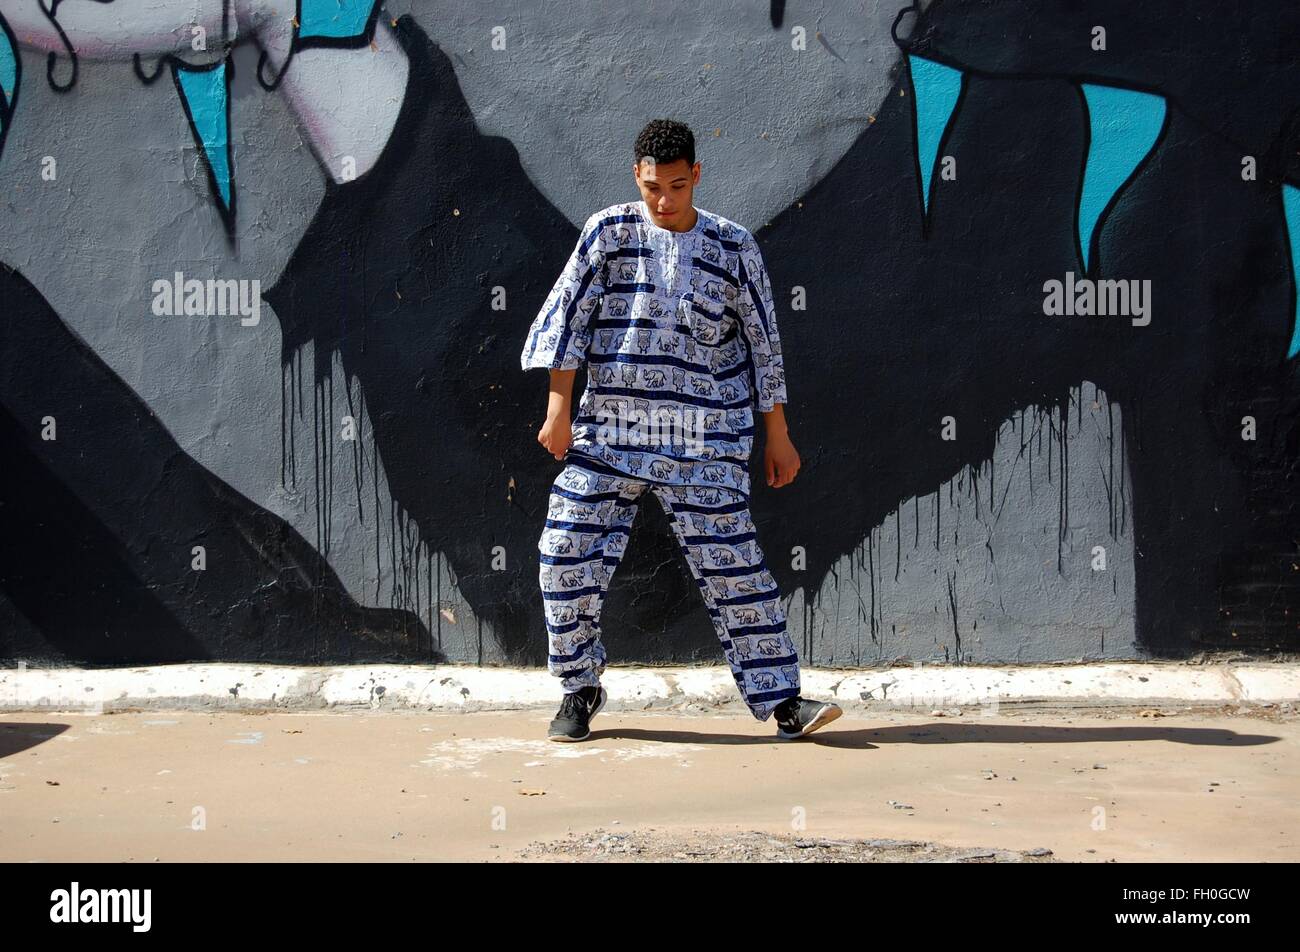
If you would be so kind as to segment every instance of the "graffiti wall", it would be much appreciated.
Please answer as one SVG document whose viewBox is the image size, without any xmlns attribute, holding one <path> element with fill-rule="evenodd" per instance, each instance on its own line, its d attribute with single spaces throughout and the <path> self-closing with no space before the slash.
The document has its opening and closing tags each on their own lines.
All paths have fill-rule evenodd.
<svg viewBox="0 0 1300 952">
<path fill-rule="evenodd" d="M 0 657 L 97 664 L 192 660 L 545 662 L 536 544 L 557 462 L 537 445 L 547 381 L 518 369 L 522 340 L 591 211 L 633 197 L 631 140 L 648 119 L 669 115 L 693 126 L 703 173 L 694 203 L 753 229 L 770 272 L 785 353 L 791 433 L 805 464 L 794 484 L 773 491 L 755 479 L 753 514 L 805 663 L 850 666 L 900 660 L 994 662 L 1187 656 L 1221 648 L 1274 654 L 1300 648 L 1300 377 L 1300 57 L 1300 8 L 1285 2 L 858 1 L 833 6 L 739 1 L 593 17 L 592 6 L 356 0 L 0 0 Z M 644 505 L 604 612 L 611 662 L 719 661 L 716 636 L 661 511 Z"/>
</svg>

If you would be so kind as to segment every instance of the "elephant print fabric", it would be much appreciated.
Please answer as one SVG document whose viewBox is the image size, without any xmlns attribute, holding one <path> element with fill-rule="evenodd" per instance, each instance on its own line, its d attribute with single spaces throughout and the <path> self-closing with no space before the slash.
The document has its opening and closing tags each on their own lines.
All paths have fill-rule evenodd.
<svg viewBox="0 0 1300 952">
<path fill-rule="evenodd" d="M 559 678 L 565 693 L 598 684 L 606 665 L 606 651 L 601 640 L 600 615 L 609 582 L 622 557 L 641 496 L 649 488 L 661 504 L 698 585 L 740 694 L 756 720 L 765 721 L 781 701 L 799 694 L 800 678 L 797 650 L 788 635 L 778 585 L 767 568 L 744 494 L 730 488 L 663 484 L 629 477 L 601 464 L 576 459 L 564 467 L 551 488 L 546 524 L 538 543 L 541 582 L 549 640 L 548 671 Z"/>
<path fill-rule="evenodd" d="M 587 362 L 588 379 L 575 416 L 570 455 L 600 462 L 628 476 L 660 484 L 732 489 L 747 496 L 750 490 L 749 462 L 755 427 L 754 409 L 765 412 L 786 401 L 784 369 L 770 282 L 755 236 L 737 223 L 699 208 L 694 228 L 679 233 L 653 225 L 644 201 L 611 205 L 588 218 L 566 265 L 531 326 L 521 358 L 522 368 L 575 369 Z"/>
</svg>

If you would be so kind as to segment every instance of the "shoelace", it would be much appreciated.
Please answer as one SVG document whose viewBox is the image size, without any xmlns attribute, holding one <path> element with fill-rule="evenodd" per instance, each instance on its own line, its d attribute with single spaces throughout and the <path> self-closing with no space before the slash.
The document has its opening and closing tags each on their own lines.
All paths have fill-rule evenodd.
<svg viewBox="0 0 1300 952">
<path fill-rule="evenodd" d="M 572 716 L 576 717 L 580 712 L 585 714 L 590 710 L 589 706 L 580 694 L 576 692 L 570 692 L 563 698 L 561 706 L 561 713 L 566 716 Z"/>
</svg>

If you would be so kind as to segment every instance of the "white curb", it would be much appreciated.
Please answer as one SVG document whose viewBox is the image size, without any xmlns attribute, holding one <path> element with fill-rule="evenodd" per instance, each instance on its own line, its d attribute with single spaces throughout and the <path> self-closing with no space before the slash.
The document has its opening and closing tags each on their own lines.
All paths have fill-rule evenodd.
<svg viewBox="0 0 1300 952">
<path fill-rule="evenodd" d="M 298 710 L 349 709 L 432 711 L 465 711 L 555 707 L 560 696 L 558 681 L 543 669 L 406 665 L 292 666 L 211 663 L 101 669 L 20 667 L 0 670 L 0 712 L 37 710 L 96 713 L 135 709 L 244 710 Z M 864 670 L 802 669 L 801 693 L 859 709 L 903 708 L 925 710 L 975 707 L 991 714 L 1003 703 L 1078 706 L 1300 702 L 1300 663 L 1110 663 L 1005 667 L 915 666 Z M 743 709 L 729 668 L 718 665 L 690 667 L 609 667 L 601 679 L 610 696 L 610 709 L 643 710 L 692 704 Z"/>
</svg>

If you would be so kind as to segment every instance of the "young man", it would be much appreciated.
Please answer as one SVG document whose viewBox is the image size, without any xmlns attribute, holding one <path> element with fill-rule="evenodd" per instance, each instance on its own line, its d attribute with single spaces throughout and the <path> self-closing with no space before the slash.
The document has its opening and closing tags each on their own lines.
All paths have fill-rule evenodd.
<svg viewBox="0 0 1300 952">
<path fill-rule="evenodd" d="M 589 722 L 608 698 L 598 679 L 607 661 L 599 630 L 603 598 L 625 548 L 638 501 L 648 488 L 660 502 L 696 579 L 741 695 L 759 722 L 775 715 L 782 740 L 805 736 L 841 715 L 836 705 L 801 698 L 798 653 L 787 632 L 778 586 L 766 567 L 748 507 L 750 454 L 757 410 L 766 426 L 766 481 L 773 487 L 789 484 L 801 465 L 784 420 L 786 393 L 782 357 L 769 279 L 754 235 L 730 220 L 691 205 L 700 174 L 691 130 L 679 122 L 655 119 L 636 138 L 634 176 L 643 200 L 612 205 L 587 218 L 569 261 L 530 328 L 522 354 L 522 368 L 549 368 L 551 381 L 547 415 L 537 441 L 566 465 L 552 485 L 545 529 L 539 541 L 541 585 L 549 639 L 548 670 L 561 679 L 565 697 L 548 733 L 553 741 L 578 741 L 590 736 Z M 574 372 L 585 360 L 589 378 L 575 418 L 570 419 Z"/>
</svg>

